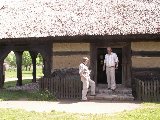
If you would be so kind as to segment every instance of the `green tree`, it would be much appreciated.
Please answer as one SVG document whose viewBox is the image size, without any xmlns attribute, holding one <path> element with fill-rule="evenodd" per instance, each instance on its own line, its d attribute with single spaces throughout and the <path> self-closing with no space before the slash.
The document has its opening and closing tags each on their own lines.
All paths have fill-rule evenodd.
<svg viewBox="0 0 160 120">
<path fill-rule="evenodd" d="M 23 53 L 22 60 L 22 64 L 27 72 L 28 69 L 30 71 L 31 70 L 32 60 L 30 55 L 28 51 L 24 51 Z"/>
<path fill-rule="evenodd" d="M 9 65 L 11 68 L 15 68 L 16 66 L 16 58 L 14 53 L 12 52 L 10 52 L 6 58 L 5 59 L 5 60 Z"/>
<path fill-rule="evenodd" d="M 43 64 L 43 59 L 40 53 L 38 53 L 36 60 L 37 65 L 39 66 Z"/>
</svg>

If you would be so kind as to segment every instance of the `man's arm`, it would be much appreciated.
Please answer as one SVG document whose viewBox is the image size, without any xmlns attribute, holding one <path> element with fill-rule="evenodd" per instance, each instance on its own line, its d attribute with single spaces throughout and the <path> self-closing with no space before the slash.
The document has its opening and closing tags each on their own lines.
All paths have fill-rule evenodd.
<svg viewBox="0 0 160 120">
<path fill-rule="evenodd" d="M 118 62 L 116 62 L 115 65 L 116 69 L 118 69 Z"/>
<path fill-rule="evenodd" d="M 83 66 L 81 64 L 79 67 L 79 73 L 81 77 L 84 77 L 83 72 Z"/>
</svg>

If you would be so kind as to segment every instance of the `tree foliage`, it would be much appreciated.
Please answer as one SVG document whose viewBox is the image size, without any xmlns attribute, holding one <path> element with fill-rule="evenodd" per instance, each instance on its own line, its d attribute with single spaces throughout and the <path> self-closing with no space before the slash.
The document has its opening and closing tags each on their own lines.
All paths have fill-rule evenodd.
<svg viewBox="0 0 160 120">
<path fill-rule="evenodd" d="M 23 53 L 22 60 L 22 64 L 27 72 L 28 68 L 30 70 L 31 69 L 32 61 L 30 54 L 28 51 L 24 51 Z"/>
<path fill-rule="evenodd" d="M 10 52 L 6 58 L 5 60 L 9 65 L 11 68 L 15 68 L 16 66 L 16 58 L 14 53 L 12 52 Z"/>
<path fill-rule="evenodd" d="M 28 51 L 24 51 L 23 53 L 22 60 L 22 65 L 25 69 L 26 71 L 31 69 L 32 64 L 32 60 L 29 52 Z M 17 64 L 16 66 L 16 57 L 14 53 L 12 52 L 10 53 L 9 53 L 5 60 L 8 64 L 9 64 L 10 68 L 16 68 Z M 39 67 L 40 66 L 43 64 L 43 59 L 41 55 L 42 54 L 38 54 L 36 59 L 36 63 Z"/>
<path fill-rule="evenodd" d="M 37 55 L 36 62 L 36 64 L 40 66 L 41 65 L 43 64 L 43 59 L 40 53 Z"/>
</svg>

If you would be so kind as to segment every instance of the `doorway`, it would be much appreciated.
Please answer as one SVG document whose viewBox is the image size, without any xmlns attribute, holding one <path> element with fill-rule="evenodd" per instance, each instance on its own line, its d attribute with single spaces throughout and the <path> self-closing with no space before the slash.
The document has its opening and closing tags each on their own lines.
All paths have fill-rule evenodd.
<svg viewBox="0 0 160 120">
<path fill-rule="evenodd" d="M 106 48 L 98 48 L 97 51 L 97 84 L 107 84 L 107 80 L 106 71 L 103 71 L 103 66 L 105 55 L 107 52 Z M 118 69 L 115 70 L 115 74 L 116 84 L 122 84 L 122 48 L 112 48 L 112 51 L 117 54 L 119 61 Z"/>
</svg>

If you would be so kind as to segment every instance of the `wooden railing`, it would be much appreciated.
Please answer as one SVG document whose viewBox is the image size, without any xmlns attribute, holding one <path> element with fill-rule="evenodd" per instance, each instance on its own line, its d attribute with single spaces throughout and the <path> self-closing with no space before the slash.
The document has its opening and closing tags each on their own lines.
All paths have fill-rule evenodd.
<svg viewBox="0 0 160 120">
<path fill-rule="evenodd" d="M 77 99 L 81 98 L 82 90 L 82 83 L 78 77 L 79 76 L 73 76 L 75 77 L 67 75 L 63 76 L 57 75 L 57 76 L 49 78 L 41 78 L 39 83 L 40 87 L 40 90 L 49 90 L 49 92 L 50 92 L 54 95 L 55 95 L 56 98 L 61 99 Z"/>
<path fill-rule="evenodd" d="M 136 90 L 135 88 L 136 92 L 136 99 L 142 101 L 160 101 L 160 80 L 158 79 L 145 80 L 135 79 L 135 84 Z"/>
</svg>

